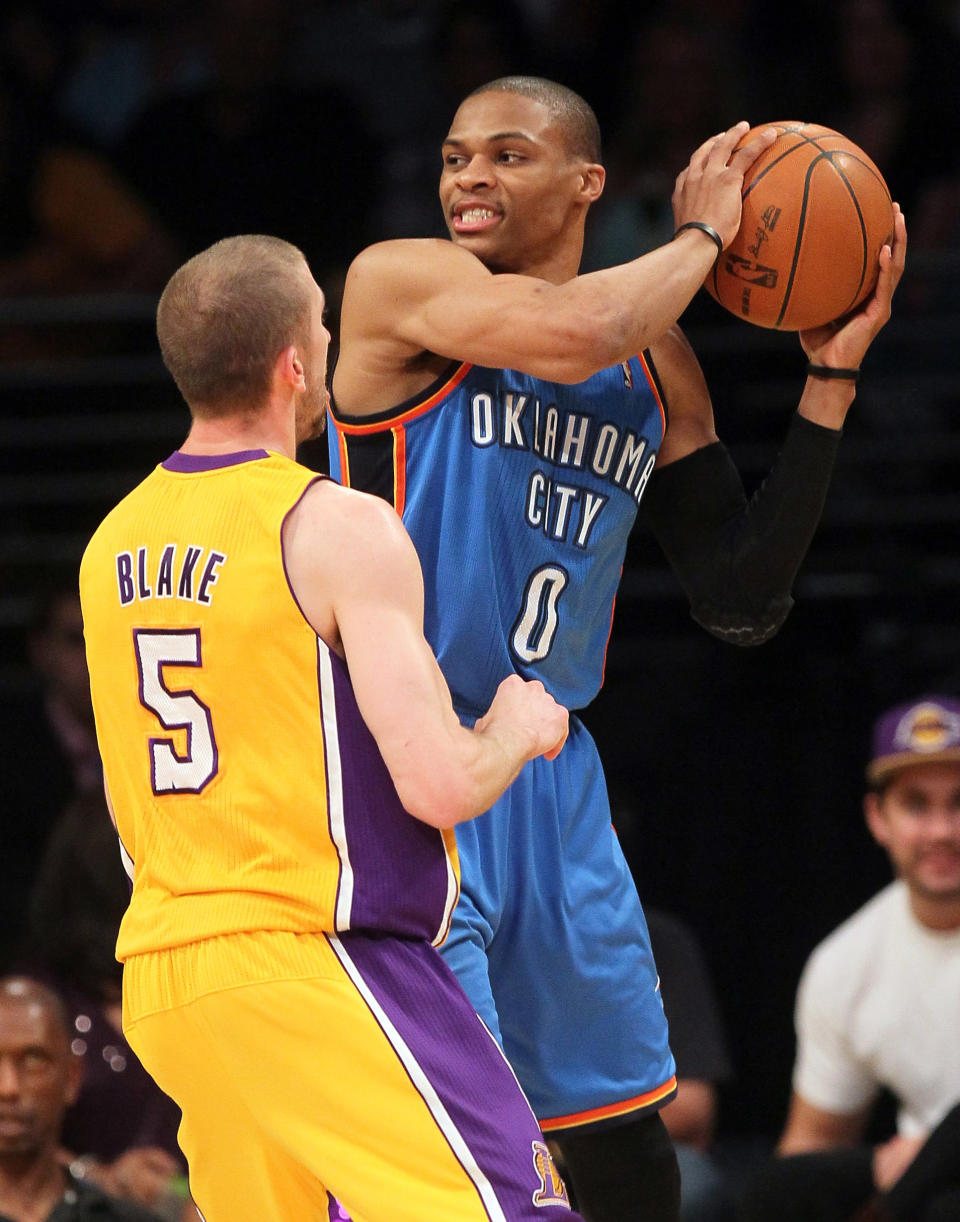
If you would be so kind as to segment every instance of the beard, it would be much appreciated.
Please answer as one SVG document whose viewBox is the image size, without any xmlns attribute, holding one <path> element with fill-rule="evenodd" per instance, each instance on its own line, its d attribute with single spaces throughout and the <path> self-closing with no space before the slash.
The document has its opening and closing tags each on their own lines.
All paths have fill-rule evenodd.
<svg viewBox="0 0 960 1222">
<path fill-rule="evenodd" d="M 311 377 L 309 384 L 297 406 L 296 421 L 296 436 L 297 444 L 316 439 L 322 436 L 326 429 L 329 400 L 329 392 L 323 380 L 319 380 L 314 385 Z"/>
</svg>

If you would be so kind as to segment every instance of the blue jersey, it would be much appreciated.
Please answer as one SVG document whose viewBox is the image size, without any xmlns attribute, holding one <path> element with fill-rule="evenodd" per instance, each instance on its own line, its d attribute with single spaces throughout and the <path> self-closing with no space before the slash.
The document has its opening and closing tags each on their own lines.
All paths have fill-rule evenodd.
<svg viewBox="0 0 960 1222">
<path fill-rule="evenodd" d="M 601 371 L 576 385 L 552 383 L 516 371 L 457 364 L 413 400 L 368 418 L 333 414 L 330 436 L 331 473 L 346 484 L 387 497 L 399 511 L 419 555 L 425 582 L 425 630 L 459 709 L 480 713 L 488 707 L 501 680 L 511 673 L 539 679 L 557 700 L 571 709 L 587 706 L 601 686 L 616 593 L 629 533 L 664 435 L 666 413 L 647 354 Z"/>
</svg>

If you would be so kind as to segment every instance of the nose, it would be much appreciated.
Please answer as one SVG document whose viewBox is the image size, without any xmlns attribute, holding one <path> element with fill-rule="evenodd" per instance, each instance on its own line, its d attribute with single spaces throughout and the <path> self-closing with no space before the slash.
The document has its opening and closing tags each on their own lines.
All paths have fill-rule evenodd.
<svg viewBox="0 0 960 1222">
<path fill-rule="evenodd" d="M 20 1088 L 19 1075 L 15 1064 L 12 1058 L 8 1056 L 0 1056 L 0 1098 L 10 1099 L 15 1098 L 20 1094 Z"/>
<path fill-rule="evenodd" d="M 948 805 L 938 804 L 929 813 L 927 823 L 928 833 L 938 839 L 954 840 L 960 837 L 960 808 L 952 804 Z"/>
<path fill-rule="evenodd" d="M 493 163 L 489 157 L 483 154 L 477 153 L 459 167 L 456 174 L 456 180 L 459 187 L 467 192 L 483 186 L 492 186 L 495 180 L 495 171 Z"/>
</svg>

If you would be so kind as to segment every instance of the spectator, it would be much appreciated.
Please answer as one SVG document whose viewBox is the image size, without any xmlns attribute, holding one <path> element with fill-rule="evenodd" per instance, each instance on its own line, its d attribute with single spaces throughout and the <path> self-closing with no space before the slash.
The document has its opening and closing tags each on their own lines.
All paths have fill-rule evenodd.
<svg viewBox="0 0 960 1222">
<path fill-rule="evenodd" d="M 301 6 L 302 23 L 293 68 L 304 85 L 327 85 L 346 95 L 376 144 L 377 158 L 366 158 L 363 194 L 370 204 L 374 236 L 384 237 L 438 230 L 441 223 L 438 203 L 431 179 L 446 115 L 437 129 L 436 107 L 441 69 L 437 59 L 437 43 L 446 6 L 444 0 L 326 0 L 318 5 Z M 310 135 L 311 143 L 324 133 L 319 128 Z M 323 278 L 329 307 L 329 276 Z"/>
<path fill-rule="evenodd" d="M 824 44 L 832 49 L 835 59 L 828 77 L 837 91 L 832 101 L 828 100 L 825 121 L 856 141 L 882 169 L 894 193 L 908 216 L 913 215 L 912 241 L 921 248 L 928 248 L 936 237 L 918 226 L 925 213 L 924 197 L 931 184 L 947 175 L 956 173 L 960 164 L 957 143 L 960 136 L 960 95 L 956 78 L 957 37 L 944 25 L 925 16 L 922 6 L 912 10 L 894 0 L 843 0 L 832 9 L 833 36 Z"/>
<path fill-rule="evenodd" d="M 911 240 L 915 254 L 931 256 L 960 244 L 957 215 L 960 204 L 960 86 L 956 71 L 960 42 L 946 20 L 938 18 L 932 6 L 902 4 L 897 0 L 844 0 L 830 8 L 828 20 L 834 28 L 821 43 L 832 50 L 835 62 L 825 66 L 824 79 L 834 83 L 835 97 L 826 99 L 822 121 L 843 132 L 863 148 L 882 170 L 893 194 L 911 219 Z M 906 297 L 909 308 L 931 310 L 956 301 L 954 278 L 943 277 L 941 290 L 933 277 L 921 277 L 907 281 Z"/>
<path fill-rule="evenodd" d="M 674 1143 L 681 1174 L 681 1222 L 728 1222 L 733 1213 L 733 1200 L 723 1169 L 712 1154 L 718 1113 L 718 1086 L 733 1076 L 715 992 L 695 932 L 675 916 L 648 906 L 645 911 L 651 942 L 661 980 L 665 1012 L 669 1023 L 670 1043 L 677 1065 L 678 1088 L 676 1097 L 660 1113 Z"/>
<path fill-rule="evenodd" d="M 960 699 L 930 695 L 890 709 L 876 721 L 865 808 L 868 828 L 889 856 L 897 878 L 831 934 L 811 955 L 800 982 L 796 1006 L 797 1047 L 793 1093 L 777 1159 L 761 1170 L 748 1187 L 743 1205 L 743 1222 L 792 1222 L 815 1217 L 818 1222 L 845 1222 L 877 1192 L 894 1192 L 925 1142 L 960 1097 L 960 1041 L 957 1037 L 957 1016 L 960 1011 Z M 892 1093 L 898 1105 L 896 1135 L 874 1147 L 863 1143 L 876 1101 L 883 1088 Z"/>
<path fill-rule="evenodd" d="M 378 164 L 373 140 L 355 108 L 339 88 L 291 86 L 288 60 L 297 14 L 291 0 L 209 0 L 205 12 L 212 78 L 208 84 L 189 93 L 159 98 L 144 108 L 124 139 L 117 157 L 131 181 L 189 253 L 229 234 L 258 232 L 280 236 L 298 245 L 328 281 L 328 270 L 346 264 L 367 236 L 367 211 L 380 183 L 369 180 L 369 166 Z"/>
<path fill-rule="evenodd" d="M 157 97 L 183 92 L 203 83 L 209 71 L 200 36 L 203 8 L 190 0 L 101 0 L 96 6 L 78 6 L 71 54 L 53 100 L 56 112 L 98 147 L 109 151 L 117 147 L 142 109 Z"/>
<path fill-rule="evenodd" d="M 129 890 L 102 790 L 81 795 L 66 810 L 52 830 L 30 899 L 27 956 L 29 971 L 53 984 L 63 1001 L 72 1030 L 72 1050 L 84 1064 L 83 1084 L 64 1121 L 61 1141 L 86 1176 L 111 1193 L 158 1211 L 165 1202 L 177 1217 L 184 1204 L 186 1165 L 176 1142 L 181 1112 L 145 1072 L 122 1033 L 120 1001 L 122 970 L 114 954 L 119 925 L 129 899 Z"/>
<path fill-rule="evenodd" d="M 0 1215 L 9 1222 L 36 1222 L 39 1218 L 54 1222 L 156 1222 L 155 1216 L 133 1204 L 111 1198 L 64 1167 L 59 1156 L 60 1132 L 65 1110 L 77 1095 L 82 1072 L 81 1063 L 71 1054 L 66 1017 L 57 996 L 41 984 L 19 976 L 0 979 Z"/>
<path fill-rule="evenodd" d="M 93 149 L 71 126 L 53 115 L 51 97 L 58 75 L 56 65 L 65 54 L 64 48 L 51 44 L 44 54 L 15 53 L 8 26 L 0 30 L 0 201 L 4 222 L 0 240 L 0 296 L 69 293 L 96 290 L 147 291 L 161 287 L 178 252 L 162 224 L 105 155 Z M 49 338 L 37 350 L 49 357 Z M 9 345 L 23 359 L 22 345 Z"/>
<path fill-rule="evenodd" d="M 960 1103 L 947 1114 L 925 1142 L 906 1171 L 888 1192 L 879 1195 L 858 1215 L 858 1222 L 956 1222 L 960 1215 Z"/>
<path fill-rule="evenodd" d="M 627 52 L 632 67 L 626 76 L 631 83 L 608 147 L 609 190 L 599 201 L 588 225 L 585 262 L 588 269 L 611 266 L 631 260 L 671 240 L 675 227 L 671 203 L 674 181 L 688 159 L 690 148 L 695 148 L 719 128 L 739 117 L 734 48 L 718 57 L 715 38 L 702 26 L 670 15 L 648 24 L 638 33 Z"/>
<path fill-rule="evenodd" d="M 75 795 L 102 791 L 102 772 L 96 743 L 84 649 L 79 598 L 74 577 L 39 594 L 27 633 L 27 651 L 33 682 L 23 694 L 10 693 L 4 700 L 0 727 L 9 759 L 17 762 L 5 779 L 5 801 L 10 815 L 2 822 L 3 836 L 0 852 L 4 873 L 0 896 L 0 972 L 16 951 L 24 929 L 27 899 L 41 854 L 54 821 Z"/>
</svg>

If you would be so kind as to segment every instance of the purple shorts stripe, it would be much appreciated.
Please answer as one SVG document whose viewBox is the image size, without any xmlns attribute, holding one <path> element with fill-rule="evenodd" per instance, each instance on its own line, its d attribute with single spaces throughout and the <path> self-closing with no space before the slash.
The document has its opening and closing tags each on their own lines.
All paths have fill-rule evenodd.
<svg viewBox="0 0 960 1222">
<path fill-rule="evenodd" d="M 392 1044 L 458 1160 L 472 1179 L 490 1222 L 532 1222 L 553 1219 L 574 1220 L 559 1183 L 552 1178 L 543 1138 L 532 1112 L 496 1042 L 479 1019 L 456 980 L 434 948 L 422 942 L 348 934 L 329 936 L 333 949 Z"/>
</svg>

